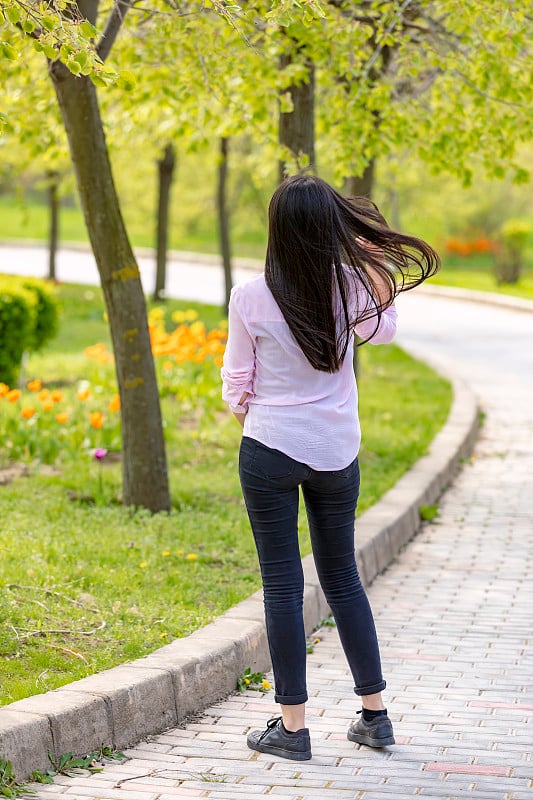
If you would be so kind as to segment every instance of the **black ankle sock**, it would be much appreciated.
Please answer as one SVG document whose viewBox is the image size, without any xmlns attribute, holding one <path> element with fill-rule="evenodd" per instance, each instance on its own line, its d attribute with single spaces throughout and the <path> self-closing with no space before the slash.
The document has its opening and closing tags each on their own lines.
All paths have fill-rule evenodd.
<svg viewBox="0 0 533 800">
<path fill-rule="evenodd" d="M 364 708 L 362 710 L 362 714 L 365 721 L 369 722 L 378 717 L 387 715 L 387 710 L 385 709 L 375 711 Z"/>
<path fill-rule="evenodd" d="M 290 731 L 287 729 L 286 728 L 282 720 L 282 726 L 284 733 L 285 733 L 290 736 L 300 732 L 298 731 Z"/>
</svg>

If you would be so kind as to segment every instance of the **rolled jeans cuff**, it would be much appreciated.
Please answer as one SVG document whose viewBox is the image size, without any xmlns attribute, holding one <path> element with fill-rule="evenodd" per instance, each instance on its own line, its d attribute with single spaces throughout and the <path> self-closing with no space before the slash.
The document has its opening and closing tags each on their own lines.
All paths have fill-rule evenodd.
<svg viewBox="0 0 533 800">
<path fill-rule="evenodd" d="M 275 694 L 274 698 L 275 702 L 284 705 L 298 705 L 307 702 L 308 698 L 307 692 L 297 695 L 290 696 L 286 696 Z"/>
<path fill-rule="evenodd" d="M 365 696 L 375 694 L 383 691 L 386 687 L 386 682 L 383 680 L 378 683 L 371 685 L 363 687 L 354 687 L 354 693 L 359 696 Z"/>
</svg>

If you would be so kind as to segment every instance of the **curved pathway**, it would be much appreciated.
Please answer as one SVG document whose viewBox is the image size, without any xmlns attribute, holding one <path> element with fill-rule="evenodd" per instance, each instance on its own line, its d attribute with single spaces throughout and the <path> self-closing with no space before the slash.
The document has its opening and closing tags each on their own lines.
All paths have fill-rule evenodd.
<svg viewBox="0 0 533 800">
<path fill-rule="evenodd" d="M 348 743 L 344 734 L 357 708 L 335 628 L 322 628 L 309 662 L 309 719 L 314 753 L 312 761 L 297 764 L 247 750 L 244 733 L 263 724 L 276 707 L 270 695 L 240 694 L 208 709 L 203 717 L 181 729 L 174 729 L 128 751 L 129 761 L 108 765 L 102 773 L 84 778 L 58 778 L 53 786 L 37 786 L 39 799 L 166 800 L 195 797 L 217 800 L 255 800 L 264 796 L 285 800 L 337 800 L 400 800 L 413 797 L 454 798 L 470 796 L 475 800 L 525 800 L 532 797 L 532 735 L 526 723 L 533 710 L 531 650 L 527 650 L 533 616 L 530 545 L 533 522 L 533 316 L 474 304 L 417 296 L 405 296 L 399 303 L 401 322 L 400 343 L 419 356 L 452 369 L 471 385 L 483 403 L 486 417 L 474 455 L 442 498 L 438 519 L 425 527 L 390 568 L 376 580 L 368 592 L 375 611 L 388 686 L 387 700 L 398 744 L 379 752 Z"/>
</svg>

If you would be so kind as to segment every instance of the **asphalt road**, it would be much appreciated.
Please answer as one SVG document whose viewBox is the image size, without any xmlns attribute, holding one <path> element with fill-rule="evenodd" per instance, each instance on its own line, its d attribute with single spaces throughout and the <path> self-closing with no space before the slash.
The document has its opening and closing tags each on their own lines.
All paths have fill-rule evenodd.
<svg viewBox="0 0 533 800">
<path fill-rule="evenodd" d="M 224 301 L 224 284 L 222 267 L 216 257 L 204 257 L 204 262 L 198 260 L 199 256 L 180 254 L 179 258 L 171 255 L 168 262 L 166 291 L 169 297 L 207 302 L 222 305 Z M 0 273 L 45 277 L 48 273 L 48 254 L 46 249 L 40 246 L 17 245 L 0 245 Z M 93 285 L 100 284 L 97 268 L 92 252 L 85 249 L 68 249 L 60 249 L 57 257 L 56 276 L 59 281 Z M 137 256 L 144 290 L 149 295 L 153 290 L 155 279 L 154 256 L 146 251 L 140 251 Z M 239 282 L 252 273 L 249 269 L 244 269 L 238 265 L 234 268 L 234 282 Z"/>
</svg>

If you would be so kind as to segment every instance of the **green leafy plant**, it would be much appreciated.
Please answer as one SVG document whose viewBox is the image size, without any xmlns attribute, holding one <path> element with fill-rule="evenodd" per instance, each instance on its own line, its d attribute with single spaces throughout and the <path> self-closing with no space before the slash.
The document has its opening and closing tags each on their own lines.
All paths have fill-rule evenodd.
<svg viewBox="0 0 533 800">
<path fill-rule="evenodd" d="M 439 509 L 437 504 L 432 505 L 421 505 L 419 508 L 419 514 L 422 521 L 432 522 L 439 514 Z"/>
<path fill-rule="evenodd" d="M 35 352 L 57 332 L 58 322 L 58 305 L 54 293 L 41 281 L 34 279 L 25 279 L 14 276 L 2 276 L 0 280 L 0 381 L 12 386 L 16 383 L 24 352 Z"/>
<path fill-rule="evenodd" d="M 527 221 L 519 219 L 508 219 L 500 228 L 501 247 L 496 260 L 496 278 L 499 284 L 516 284 L 519 280 L 524 268 L 525 253 L 527 242 L 532 230 L 531 226 Z"/>
<path fill-rule="evenodd" d="M 8 798 L 17 798 L 36 794 L 35 792 L 27 787 L 27 783 L 22 783 L 16 780 L 11 761 L 1 758 L 0 761 L 0 796 Z"/>
<path fill-rule="evenodd" d="M 251 669 L 249 666 L 237 680 L 237 690 L 240 692 L 251 690 L 263 692 L 268 692 L 271 688 L 271 684 L 264 678 L 264 673 L 260 672 L 252 673 Z"/>
<path fill-rule="evenodd" d="M 32 293 L 35 298 L 35 324 L 29 345 L 29 349 L 33 352 L 41 350 L 46 343 L 56 336 L 59 326 L 59 304 L 56 293 L 50 285 L 38 279 L 26 278 L 23 282 L 24 289 Z"/>
<path fill-rule="evenodd" d="M 65 775 L 71 777 L 81 774 L 88 770 L 91 774 L 101 772 L 106 761 L 117 760 L 122 760 L 127 757 L 122 753 L 114 751 L 111 747 L 102 745 L 100 749 L 92 752 L 84 756 L 76 757 L 70 752 L 64 754 L 57 758 L 54 755 L 49 749 L 48 756 L 51 766 L 44 772 L 36 769 L 31 776 L 32 781 L 45 784 L 50 784 L 54 782 L 54 778 L 58 775 Z"/>
</svg>

